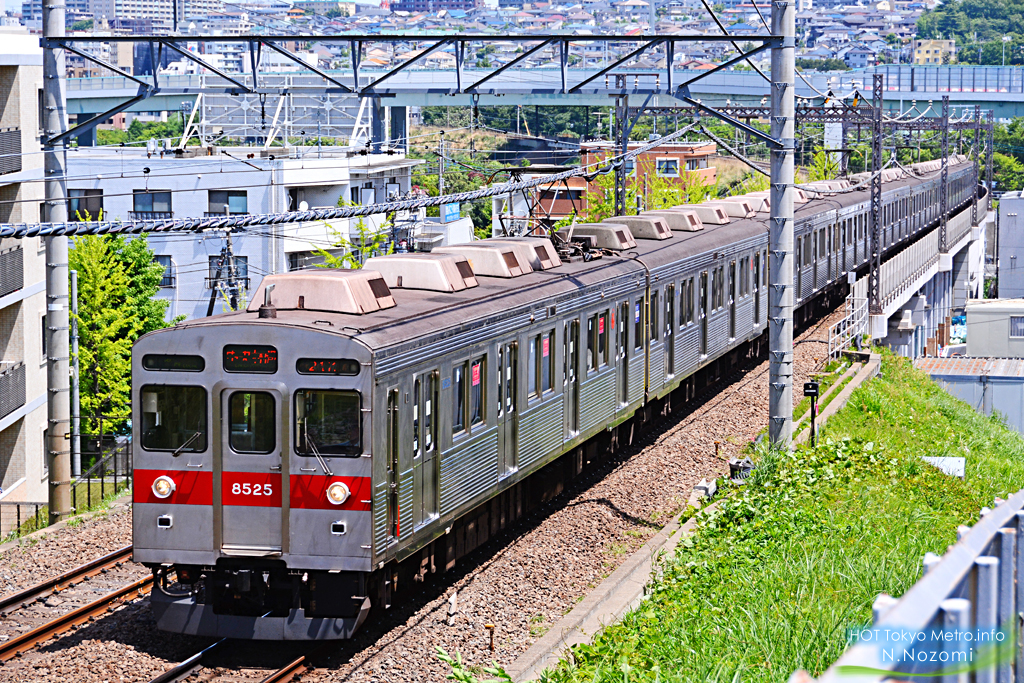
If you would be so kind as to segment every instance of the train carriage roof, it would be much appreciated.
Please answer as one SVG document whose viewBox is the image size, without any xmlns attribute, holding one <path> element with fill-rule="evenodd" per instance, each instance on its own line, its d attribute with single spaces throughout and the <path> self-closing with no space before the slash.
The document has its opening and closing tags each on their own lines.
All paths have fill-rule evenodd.
<svg viewBox="0 0 1024 683">
<path fill-rule="evenodd" d="M 352 337 L 377 350 L 395 346 L 436 332 L 461 329 L 469 323 L 547 306 L 553 300 L 565 299 L 587 288 L 612 282 L 624 276 L 643 277 L 645 268 L 633 258 L 640 258 L 652 271 L 691 257 L 712 254 L 730 246 L 768 232 L 768 214 L 763 212 L 746 219 L 736 218 L 726 225 L 710 226 L 699 232 L 673 232 L 673 238 L 665 240 L 637 240 L 637 248 L 589 262 L 564 263 L 555 269 L 534 272 L 512 279 L 479 277 L 479 287 L 448 293 L 396 288 L 391 291 L 397 306 L 360 315 L 304 310 L 279 309 L 275 319 L 258 319 L 256 312 L 228 313 L 181 323 L 176 328 L 239 323 L 295 326 Z M 870 187 L 818 199 L 794 207 L 798 226 L 822 213 L 870 201 Z M 886 191 L 919 185 L 931 177 L 894 180 L 883 184 Z M 951 166 L 952 173 L 967 164 Z"/>
</svg>

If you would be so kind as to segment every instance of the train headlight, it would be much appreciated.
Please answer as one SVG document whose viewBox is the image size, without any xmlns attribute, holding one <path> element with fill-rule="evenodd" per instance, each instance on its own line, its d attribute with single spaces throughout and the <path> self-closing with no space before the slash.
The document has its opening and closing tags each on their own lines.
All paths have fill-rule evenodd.
<svg viewBox="0 0 1024 683">
<path fill-rule="evenodd" d="M 176 488 L 174 481 L 169 476 L 160 476 L 155 479 L 152 485 L 152 492 L 159 498 L 166 498 L 172 494 Z"/>
<path fill-rule="evenodd" d="M 350 497 L 350 490 L 346 484 L 342 482 L 335 482 L 328 487 L 326 493 L 329 502 L 336 505 L 341 505 Z"/>
</svg>

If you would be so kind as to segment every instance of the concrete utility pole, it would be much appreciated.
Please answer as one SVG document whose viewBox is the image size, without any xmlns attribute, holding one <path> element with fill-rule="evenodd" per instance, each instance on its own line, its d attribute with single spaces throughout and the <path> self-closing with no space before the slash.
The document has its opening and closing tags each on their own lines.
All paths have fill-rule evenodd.
<svg viewBox="0 0 1024 683">
<path fill-rule="evenodd" d="M 871 260 L 868 291 L 869 303 L 869 312 L 873 315 L 881 315 L 880 276 L 882 241 L 882 182 L 881 173 L 883 165 L 882 155 L 883 113 L 883 75 L 875 74 L 873 78 L 872 143 L 871 159 L 870 212 L 870 240 L 869 245 Z"/>
<path fill-rule="evenodd" d="M 68 238 L 62 236 L 46 238 L 46 293 L 47 305 L 46 324 L 47 350 L 48 420 L 46 440 L 49 487 L 48 495 L 49 521 L 52 525 L 70 512 L 70 444 L 69 359 L 69 311 Z M 47 222 L 62 223 L 68 220 L 66 197 L 65 154 L 62 141 L 57 147 L 45 141 L 67 130 L 65 87 L 65 52 L 62 48 L 44 47 L 43 122 L 46 216 L 40 217 Z M 59 39 L 65 37 L 65 6 L 63 0 L 43 0 L 43 34 L 46 39 Z"/>
<path fill-rule="evenodd" d="M 796 4 L 792 2 L 774 3 L 771 14 L 771 34 L 782 37 L 783 42 L 771 48 L 771 136 L 781 144 L 771 149 L 771 202 L 769 228 L 769 417 L 769 436 L 772 444 L 788 447 L 792 439 L 793 403 L 792 393 L 793 371 L 794 250 L 795 106 L 795 26 Z"/>
</svg>

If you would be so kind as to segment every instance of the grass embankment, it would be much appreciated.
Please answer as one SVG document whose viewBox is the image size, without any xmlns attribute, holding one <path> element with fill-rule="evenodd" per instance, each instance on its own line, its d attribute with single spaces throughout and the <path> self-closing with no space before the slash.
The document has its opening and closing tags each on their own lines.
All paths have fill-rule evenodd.
<svg viewBox="0 0 1024 683">
<path fill-rule="evenodd" d="M 749 483 L 720 502 L 719 509 L 702 514 L 698 534 L 684 542 L 651 589 L 651 597 L 639 609 L 598 635 L 592 645 L 575 648 L 575 663 L 564 662 L 545 679 L 562 683 L 582 681 L 785 681 L 797 667 L 818 675 L 844 651 L 847 628 L 870 623 L 872 600 L 882 591 L 898 597 L 920 577 L 922 555 L 927 551 L 942 553 L 955 539 L 956 525 L 974 522 L 981 507 L 1024 486 L 1024 440 L 996 421 L 979 415 L 940 389 L 907 361 L 885 353 L 882 375 L 856 390 L 847 405 L 825 425 L 817 450 L 806 446 L 786 455 L 765 453 Z M 950 478 L 920 460 L 921 455 L 967 456 L 967 481 Z"/>
</svg>

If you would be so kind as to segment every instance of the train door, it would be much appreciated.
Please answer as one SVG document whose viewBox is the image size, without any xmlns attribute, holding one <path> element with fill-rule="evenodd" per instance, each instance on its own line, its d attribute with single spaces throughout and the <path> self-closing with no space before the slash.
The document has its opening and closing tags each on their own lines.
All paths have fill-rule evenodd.
<svg viewBox="0 0 1024 683">
<path fill-rule="evenodd" d="M 698 315 L 699 323 L 699 353 L 701 357 L 706 357 L 708 353 L 708 271 L 703 271 L 700 275 L 700 285 Z"/>
<path fill-rule="evenodd" d="M 497 401 L 499 479 L 517 471 L 517 427 L 518 417 L 517 413 L 518 361 L 518 346 L 516 342 L 500 343 L 498 348 Z"/>
<path fill-rule="evenodd" d="M 288 477 L 282 473 L 282 446 L 288 443 L 286 421 L 282 418 L 284 397 L 275 388 L 228 388 L 220 394 L 221 410 L 222 447 L 215 468 L 220 476 L 220 495 L 221 543 L 224 554 L 249 556 L 274 555 L 282 552 L 283 493 Z"/>
<path fill-rule="evenodd" d="M 580 324 L 579 318 L 564 322 L 563 347 L 563 392 L 565 423 L 564 427 L 568 436 L 573 436 L 578 432 L 579 346 Z"/>
<path fill-rule="evenodd" d="M 415 523 L 417 527 L 430 521 L 438 516 L 439 460 L 436 456 L 437 450 L 437 415 L 439 380 L 439 374 L 436 370 L 418 375 L 414 378 L 412 411 L 413 425 L 413 450 L 414 486 L 418 494 L 419 504 L 416 509 Z"/>
<path fill-rule="evenodd" d="M 616 359 L 619 375 L 619 405 L 626 405 L 629 401 L 629 374 L 628 365 L 629 341 L 628 337 L 629 301 L 621 303 L 618 319 L 618 348 Z"/>
<path fill-rule="evenodd" d="M 671 284 L 666 287 L 665 296 L 665 337 L 666 359 L 666 376 L 671 377 L 675 375 L 675 337 L 674 333 L 675 321 L 675 306 L 676 288 L 674 284 Z"/>
<path fill-rule="evenodd" d="M 729 339 L 736 339 L 736 310 L 737 288 L 737 271 L 736 260 L 730 262 L 729 269 Z"/>
<path fill-rule="evenodd" d="M 389 543 L 397 540 L 400 533 L 399 484 L 399 468 L 400 436 L 399 389 L 393 388 L 387 392 L 385 461 L 387 468 L 387 531 L 389 538 Z"/>
</svg>

